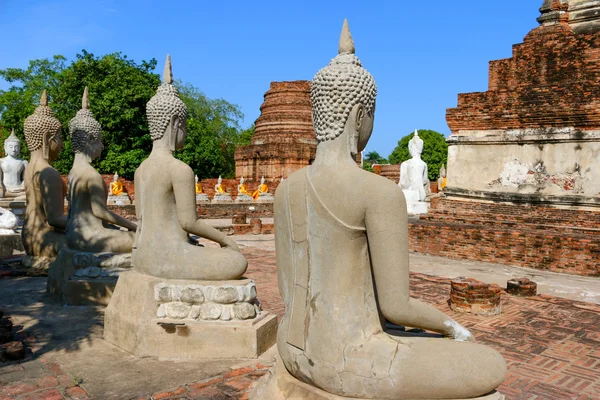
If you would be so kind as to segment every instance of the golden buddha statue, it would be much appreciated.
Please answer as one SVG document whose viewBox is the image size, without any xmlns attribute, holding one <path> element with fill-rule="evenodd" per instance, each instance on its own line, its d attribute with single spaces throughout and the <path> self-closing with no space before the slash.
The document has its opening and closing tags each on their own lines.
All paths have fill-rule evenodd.
<svg viewBox="0 0 600 400">
<path fill-rule="evenodd" d="M 123 184 L 118 180 L 119 176 L 116 172 L 113 178 L 113 182 L 111 182 L 110 187 L 110 191 L 113 196 L 120 196 L 124 194 L 123 192 L 124 192 Z"/>
<path fill-rule="evenodd" d="M 253 202 L 254 200 L 252 195 L 248 190 L 247 186 L 246 186 L 244 177 L 243 176 L 240 180 L 240 184 L 238 186 L 238 192 L 236 200 L 236 202 Z"/>
<path fill-rule="evenodd" d="M 199 182 L 199 179 L 197 175 L 195 175 L 195 192 L 198 196 L 198 194 L 203 194 L 203 190 L 202 186 Z"/>
<path fill-rule="evenodd" d="M 242 177 L 238 186 L 238 193 L 243 194 L 250 196 L 252 196 L 252 195 L 248 190 L 243 177 Z"/>
<path fill-rule="evenodd" d="M 256 199 L 257 201 L 260 196 L 263 196 L 269 192 L 269 188 L 265 183 L 264 175 L 262 178 L 261 176 L 261 182 L 258 188 L 252 195 L 255 201 Z"/>
</svg>

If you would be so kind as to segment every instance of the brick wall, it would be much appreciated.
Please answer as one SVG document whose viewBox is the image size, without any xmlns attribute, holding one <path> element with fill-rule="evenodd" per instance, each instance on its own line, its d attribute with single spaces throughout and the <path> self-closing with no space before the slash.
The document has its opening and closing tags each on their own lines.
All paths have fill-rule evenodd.
<svg viewBox="0 0 600 400">
<path fill-rule="evenodd" d="M 574 274 L 600 276 L 600 212 L 556 209 L 542 206 L 483 203 L 442 199 L 433 199 L 430 213 L 417 220 L 410 220 L 409 225 L 409 236 L 410 250 L 421 253 L 457 259 L 464 259 L 520 266 Z"/>
</svg>

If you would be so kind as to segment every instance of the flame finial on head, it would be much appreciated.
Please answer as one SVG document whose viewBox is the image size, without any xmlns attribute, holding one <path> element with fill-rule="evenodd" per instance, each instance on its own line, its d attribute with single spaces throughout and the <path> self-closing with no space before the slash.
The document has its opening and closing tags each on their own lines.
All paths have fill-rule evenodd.
<svg viewBox="0 0 600 400">
<path fill-rule="evenodd" d="M 173 82 L 172 66 L 170 54 L 167 54 L 167 56 L 164 68 L 163 75 L 163 83 L 170 84 L 174 83 Z"/>
<path fill-rule="evenodd" d="M 82 98 L 82 109 L 84 110 L 88 110 L 90 106 L 89 97 L 89 91 L 87 86 L 86 85 Z"/>
<path fill-rule="evenodd" d="M 348 21 L 349 20 L 345 19 L 343 24 L 338 50 L 339 54 L 348 53 L 355 54 L 355 48 L 352 36 L 349 29 Z"/>
<path fill-rule="evenodd" d="M 44 89 L 41 96 L 40 101 L 40 105 L 43 106 L 48 106 L 48 98 L 46 89 Z"/>
<path fill-rule="evenodd" d="M 14 129 L 14 128 L 11 129 L 11 133 L 7 139 L 5 140 L 5 144 L 11 142 L 19 143 L 20 145 L 20 140 L 16 135 Z"/>
</svg>

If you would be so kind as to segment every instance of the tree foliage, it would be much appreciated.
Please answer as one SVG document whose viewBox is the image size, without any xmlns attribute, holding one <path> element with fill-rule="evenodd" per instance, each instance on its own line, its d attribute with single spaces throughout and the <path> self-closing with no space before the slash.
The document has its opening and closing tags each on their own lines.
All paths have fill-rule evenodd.
<svg viewBox="0 0 600 400">
<path fill-rule="evenodd" d="M 93 164 L 100 173 L 112 174 L 116 172 L 125 177 L 132 178 L 135 170 L 148 155 L 152 147 L 146 116 L 146 104 L 154 94 L 160 82 L 160 76 L 154 73 L 157 63 L 154 59 L 137 63 L 121 53 L 113 53 L 98 57 L 83 50 L 70 64 L 60 55 L 50 60 L 32 60 L 27 69 L 10 69 L 0 70 L 0 77 L 11 85 L 8 89 L 0 92 L 0 127 L 3 139 L 10 133 L 10 128 L 14 127 L 18 136 L 23 140 L 23 123 L 36 107 L 43 89 L 47 90 L 51 107 L 62 124 L 65 148 L 53 165 L 62 174 L 67 174 L 72 165 L 73 157 L 67 125 L 81 107 L 81 99 L 85 86 L 89 88 L 90 108 L 102 127 L 105 150 Z M 243 117 L 239 107 L 221 99 L 211 100 L 191 85 L 181 82 L 176 83 L 189 112 L 188 127 L 188 139 L 185 147 L 175 155 L 190 165 L 200 177 L 233 176 L 235 167 L 233 156 L 236 146 L 248 139 L 249 133 L 240 131 L 239 123 Z M 27 147 L 23 144 L 23 156 L 28 157 Z"/>
<path fill-rule="evenodd" d="M 371 151 L 363 155 L 363 169 L 364 169 L 368 171 L 373 171 L 373 164 L 387 164 L 388 161 L 383 157 L 376 151 Z"/>
<path fill-rule="evenodd" d="M 431 130 L 419 130 L 419 137 L 424 141 L 423 151 L 421 157 L 428 167 L 429 180 L 438 180 L 441 166 L 447 164 L 448 148 L 444 135 L 438 132 Z M 413 137 L 415 133 L 411 133 L 400 140 L 397 147 L 393 151 L 388 158 L 391 164 L 398 164 L 411 158 L 408 149 L 408 143 Z"/>
</svg>

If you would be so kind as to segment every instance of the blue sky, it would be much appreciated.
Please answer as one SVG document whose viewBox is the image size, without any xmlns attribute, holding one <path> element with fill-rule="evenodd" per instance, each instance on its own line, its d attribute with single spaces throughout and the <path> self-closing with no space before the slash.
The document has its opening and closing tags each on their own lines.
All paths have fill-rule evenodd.
<svg viewBox="0 0 600 400">
<path fill-rule="evenodd" d="M 536 26 L 542 0 L 505 0 L 501 2 L 478 0 L 453 1 L 445 0 L 413 1 L 339 1 L 315 0 L 295 1 L 171 0 L 167 1 L 133 0 L 0 0 L 0 69 L 11 67 L 26 67 L 29 60 L 61 54 L 71 60 L 82 48 L 96 55 L 119 51 L 138 62 L 155 58 L 159 61 L 157 71 L 161 71 L 167 53 L 171 53 L 175 78 L 190 82 L 211 98 L 223 98 L 240 106 L 245 116 L 243 126 L 248 126 L 258 117 L 263 96 L 271 81 L 309 79 L 336 54 L 339 35 L 344 18 L 348 18 L 358 56 L 377 81 L 378 93 L 374 133 L 367 149 L 388 157 L 400 138 L 416 128 L 436 130 L 446 135 L 450 134 L 445 118 L 445 109 L 456 106 L 458 93 L 487 90 L 488 61 L 510 57 L 513 44 L 520 43 L 528 32 Z M 8 86 L 0 81 L 0 90 Z"/>
</svg>

